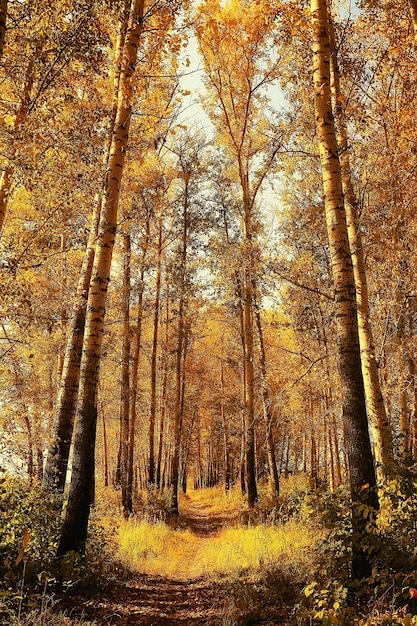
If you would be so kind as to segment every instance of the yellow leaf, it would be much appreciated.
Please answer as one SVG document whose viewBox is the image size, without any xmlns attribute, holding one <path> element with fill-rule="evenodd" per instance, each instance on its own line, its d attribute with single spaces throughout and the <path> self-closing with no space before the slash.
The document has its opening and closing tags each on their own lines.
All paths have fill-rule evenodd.
<svg viewBox="0 0 417 626">
<path fill-rule="evenodd" d="M 29 543 L 30 537 L 30 536 L 27 529 L 25 527 L 23 534 L 22 546 L 21 547 L 18 555 L 15 561 L 15 565 L 18 565 L 22 560 L 24 556 L 24 553 Z"/>
</svg>

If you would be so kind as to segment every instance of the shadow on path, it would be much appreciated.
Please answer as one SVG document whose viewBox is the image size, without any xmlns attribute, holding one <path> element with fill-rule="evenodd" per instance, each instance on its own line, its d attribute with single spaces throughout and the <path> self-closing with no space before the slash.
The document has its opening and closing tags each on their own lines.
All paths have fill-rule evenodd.
<svg viewBox="0 0 417 626">
<path fill-rule="evenodd" d="M 222 624 L 222 608 L 225 590 L 220 584 L 214 583 L 206 579 L 194 579 L 187 581 L 163 578 L 158 576 L 143 575 L 122 585 L 118 585 L 108 597 L 89 601 L 83 604 L 82 608 L 85 615 L 88 619 L 95 620 L 97 626 L 113 625 L 126 626 L 172 626 L 177 625 L 218 626 Z"/>
</svg>

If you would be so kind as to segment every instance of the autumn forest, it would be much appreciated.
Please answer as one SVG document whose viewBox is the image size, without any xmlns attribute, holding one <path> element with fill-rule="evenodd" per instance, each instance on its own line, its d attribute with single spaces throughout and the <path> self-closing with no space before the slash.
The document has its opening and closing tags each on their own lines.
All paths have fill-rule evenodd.
<svg viewBox="0 0 417 626">
<path fill-rule="evenodd" d="M 2 623 L 23 626 L 109 624 L 362 624 L 417 624 L 417 475 L 417 285 L 415 276 L 417 168 L 417 0 L 274 0 L 0 0 L 0 555 Z M 48 590 L 67 602 L 72 592 L 92 595 L 92 577 L 101 590 L 121 584 L 122 569 L 142 576 L 181 581 L 174 560 L 202 565 L 195 551 L 211 548 L 234 528 L 229 564 L 237 557 L 239 541 L 256 544 L 250 532 L 272 533 L 255 564 L 238 565 L 234 575 L 206 564 L 212 587 L 200 591 L 222 597 L 222 615 L 184 616 L 163 622 L 162 613 L 110 622 L 97 611 L 74 619 L 46 601 Z M 197 605 L 196 575 L 187 570 L 188 606 Z M 171 571 L 148 565 L 161 549 Z M 152 581 L 141 596 L 162 592 Z M 34 610 L 29 599 L 42 594 L 41 607 Z M 280 532 L 281 553 L 272 550 Z M 142 545 L 138 564 L 132 557 Z"/>
</svg>

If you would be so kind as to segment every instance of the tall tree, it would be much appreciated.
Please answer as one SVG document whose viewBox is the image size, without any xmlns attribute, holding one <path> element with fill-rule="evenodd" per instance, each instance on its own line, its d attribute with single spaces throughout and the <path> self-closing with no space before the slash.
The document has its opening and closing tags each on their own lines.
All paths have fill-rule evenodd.
<svg viewBox="0 0 417 626">
<path fill-rule="evenodd" d="M 384 472 L 392 472 L 395 466 L 394 459 L 394 450 L 391 426 L 386 410 L 381 388 L 370 317 L 369 295 L 362 238 L 359 228 L 358 203 L 353 183 L 349 152 L 349 143 L 340 82 L 338 56 L 333 23 L 329 15 L 329 34 L 331 85 L 339 151 L 343 193 L 349 242 L 351 251 L 356 291 L 359 339 L 361 350 L 361 359 L 365 388 L 365 395 L 370 424 L 373 428 L 375 453 L 377 461 L 381 464 Z"/>
<path fill-rule="evenodd" d="M 157 402 L 157 363 L 158 341 L 159 328 L 160 306 L 162 259 L 163 231 L 163 219 L 160 217 L 159 224 L 157 259 L 155 297 L 153 323 L 152 353 L 151 356 L 151 389 L 150 410 L 149 433 L 149 456 L 148 481 L 150 486 L 155 485 L 155 429 Z"/>
<path fill-rule="evenodd" d="M 182 207 L 182 230 L 179 249 L 178 288 L 177 343 L 175 353 L 175 385 L 173 439 L 173 451 L 171 467 L 171 481 L 172 493 L 171 510 L 173 514 L 178 515 L 179 511 L 178 495 L 180 472 L 180 461 L 183 418 L 184 396 L 185 364 L 187 352 L 187 346 L 189 339 L 189 327 L 187 321 L 187 272 L 189 245 L 189 186 L 192 172 L 185 166 L 181 173 L 184 183 Z"/>
<path fill-rule="evenodd" d="M 254 311 L 255 319 L 258 336 L 259 348 L 259 353 L 261 384 L 262 407 L 264 416 L 266 436 L 266 441 L 268 464 L 270 479 L 274 496 L 279 496 L 279 475 L 276 461 L 275 446 L 272 427 L 272 418 L 270 397 L 267 374 L 267 363 L 264 340 L 264 336 L 260 308 L 256 296 L 256 287 L 254 283 L 255 306 Z"/>
<path fill-rule="evenodd" d="M 74 449 L 72 475 L 65 518 L 58 548 L 58 554 L 63 554 L 71 550 L 84 553 L 89 516 L 93 495 L 94 476 L 95 442 L 97 419 L 97 397 L 98 377 L 105 316 L 105 308 L 116 229 L 119 198 L 131 122 L 133 101 L 133 81 L 143 27 L 145 0 L 132 0 L 129 22 L 123 49 L 123 60 L 118 93 L 116 118 L 114 123 L 105 189 L 105 198 L 98 237 L 87 307 L 86 329 L 80 371 L 80 384 L 76 427 L 74 435 Z"/>
<path fill-rule="evenodd" d="M 172 244 L 168 271 L 171 275 L 172 288 L 170 294 L 173 305 L 175 331 L 172 338 L 174 361 L 173 365 L 172 406 L 173 419 L 172 428 L 172 452 L 169 484 L 172 489 L 171 509 L 174 514 L 178 514 L 178 492 L 181 475 L 181 462 L 185 459 L 186 444 L 183 440 L 183 431 L 186 415 L 192 414 L 187 405 L 187 364 L 191 346 L 192 332 L 196 317 L 193 313 L 193 302 L 199 278 L 193 271 L 196 255 L 196 250 L 201 244 L 201 231 L 204 224 L 203 211 L 199 197 L 203 171 L 202 158 L 206 144 L 206 138 L 200 131 L 193 135 L 186 129 L 173 143 L 169 150 L 175 158 L 176 186 L 177 194 L 174 203 L 176 210 L 171 228 L 171 237 L 176 237 Z"/>
<path fill-rule="evenodd" d="M 64 491 L 67 468 L 74 424 L 79 385 L 80 368 L 89 290 L 95 255 L 96 244 L 104 194 L 97 194 L 91 219 L 89 236 L 80 273 L 76 296 L 68 329 L 62 373 L 60 379 L 54 413 L 53 430 L 49 444 L 43 482 L 43 487 L 48 490 Z M 117 98 L 121 73 L 122 55 L 129 14 L 129 0 L 125 0 L 121 14 L 116 45 L 112 101 L 110 115 L 108 135 L 103 155 L 104 166 L 106 170 L 110 155 L 111 137 L 117 112 Z"/>
<path fill-rule="evenodd" d="M 342 388 L 342 401 L 347 451 L 349 462 L 353 527 L 355 532 L 363 533 L 372 514 L 364 516 L 361 503 L 378 509 L 375 471 L 369 435 L 361 364 L 356 306 L 356 293 L 344 205 L 341 168 L 332 108 L 330 82 L 330 45 L 328 33 L 328 14 L 326 0 L 312 0 L 311 7 L 314 80 L 314 101 L 316 120 L 316 129 L 319 146 L 323 180 L 324 201 L 331 259 L 336 309 L 339 370 Z M 370 575 L 369 558 L 362 545 L 353 541 L 353 576 L 360 579 Z"/>
<path fill-rule="evenodd" d="M 120 399 L 120 439 L 121 449 L 120 472 L 122 495 L 122 506 L 124 514 L 127 518 L 130 513 L 129 482 L 129 440 L 130 430 L 129 426 L 130 412 L 130 401 L 131 397 L 130 390 L 131 379 L 130 375 L 131 345 L 130 311 L 131 293 L 131 240 L 129 232 L 123 233 L 123 259 L 122 310 L 123 318 L 122 341 L 121 370 Z"/>
<path fill-rule="evenodd" d="M 138 390 L 139 370 L 142 346 L 142 328 L 144 301 L 144 296 L 146 261 L 149 247 L 150 231 L 150 213 L 146 210 L 143 232 L 141 240 L 141 252 L 138 271 L 139 275 L 138 286 L 136 293 L 137 303 L 136 326 L 134 333 L 134 345 L 132 357 L 132 361 L 130 387 L 130 399 L 129 406 L 130 410 L 129 421 L 129 445 L 127 471 L 127 480 L 126 509 L 129 514 L 133 513 L 134 462 L 134 458 L 137 420 L 137 402 Z"/>
</svg>

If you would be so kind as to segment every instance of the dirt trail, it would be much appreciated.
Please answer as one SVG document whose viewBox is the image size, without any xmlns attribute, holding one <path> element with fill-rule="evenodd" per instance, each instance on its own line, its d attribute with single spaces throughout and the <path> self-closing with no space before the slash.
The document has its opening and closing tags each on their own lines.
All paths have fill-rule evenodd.
<svg viewBox="0 0 417 626">
<path fill-rule="evenodd" d="M 118 583 L 105 597 L 82 602 L 77 609 L 77 614 L 83 612 L 85 619 L 94 620 L 97 626 L 173 626 L 177 625 L 218 626 L 224 623 L 224 605 L 227 595 L 226 587 L 220 583 L 212 581 L 208 578 L 192 578 L 187 580 L 182 577 L 172 578 L 142 574 L 124 583 Z M 230 510 L 215 516 L 210 511 L 210 503 L 194 502 L 186 496 L 182 503 L 182 509 L 179 524 L 182 529 L 188 529 L 197 536 L 208 539 L 214 536 L 224 527 L 232 524 L 237 514 Z M 184 560 L 196 558 L 194 554 L 184 554 Z"/>
<path fill-rule="evenodd" d="M 193 579 L 186 581 L 145 575 L 129 581 L 123 585 L 118 585 L 109 596 L 98 601 L 94 600 L 84 603 L 83 610 L 86 617 L 95 621 L 98 626 L 118 625 L 123 626 L 155 626 L 194 625 L 220 626 L 222 619 L 224 590 L 220 586 L 205 579 Z"/>
</svg>

